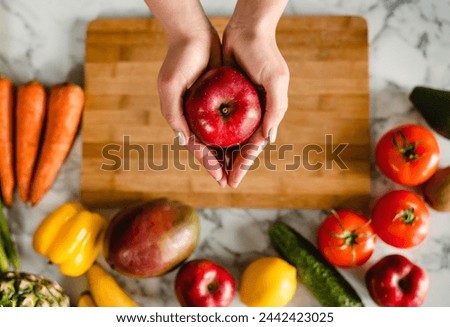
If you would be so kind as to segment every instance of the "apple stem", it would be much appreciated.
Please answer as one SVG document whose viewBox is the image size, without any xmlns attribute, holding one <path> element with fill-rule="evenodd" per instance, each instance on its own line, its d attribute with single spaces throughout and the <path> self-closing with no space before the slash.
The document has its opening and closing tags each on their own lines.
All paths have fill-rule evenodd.
<svg viewBox="0 0 450 327">
<path fill-rule="evenodd" d="M 226 116 L 230 113 L 230 109 L 228 105 L 226 104 L 221 104 L 219 108 L 220 111 L 222 115 Z"/>
<path fill-rule="evenodd" d="M 409 282 L 409 281 L 404 278 L 401 278 L 398 283 L 399 288 L 404 292 L 408 293 L 410 290 L 411 286 Z"/>
<path fill-rule="evenodd" d="M 216 281 L 212 281 L 214 282 L 209 283 L 207 287 L 209 292 L 214 294 L 215 293 L 216 293 L 219 288 L 218 282 Z"/>
</svg>

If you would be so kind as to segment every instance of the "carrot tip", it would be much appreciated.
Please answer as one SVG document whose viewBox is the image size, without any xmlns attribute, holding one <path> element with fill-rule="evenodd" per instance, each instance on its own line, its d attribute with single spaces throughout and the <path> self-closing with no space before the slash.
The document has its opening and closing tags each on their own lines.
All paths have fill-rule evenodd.
<svg viewBox="0 0 450 327">
<path fill-rule="evenodd" d="M 26 196 L 20 195 L 20 198 L 23 203 L 27 203 L 28 202 L 28 198 Z"/>
<path fill-rule="evenodd" d="M 11 208 L 12 204 L 11 202 L 3 200 L 3 205 L 6 207 Z"/>
<path fill-rule="evenodd" d="M 31 193 L 28 199 L 28 203 L 32 206 L 34 206 L 40 201 L 43 196 L 44 195 L 38 195 L 35 193 Z"/>
</svg>

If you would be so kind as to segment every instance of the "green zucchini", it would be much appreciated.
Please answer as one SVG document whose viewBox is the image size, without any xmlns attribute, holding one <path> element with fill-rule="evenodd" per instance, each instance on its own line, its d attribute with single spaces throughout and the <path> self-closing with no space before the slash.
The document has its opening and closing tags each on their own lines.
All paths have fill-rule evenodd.
<svg viewBox="0 0 450 327">
<path fill-rule="evenodd" d="M 9 227 L 3 212 L 3 205 L 0 199 L 0 248 L 1 246 L 0 253 L 0 270 L 8 270 L 10 263 L 16 271 L 20 266 L 20 261 L 18 253 L 14 243 L 12 237 Z"/>
<path fill-rule="evenodd" d="M 353 288 L 348 282 L 338 271 L 335 267 L 325 260 L 319 251 L 310 242 L 289 226 L 280 222 L 276 222 L 269 229 L 269 235 L 274 246 L 284 259 L 297 268 L 297 273 L 299 281 L 306 287 L 319 302 L 322 306 L 332 307 L 351 306 L 360 307 L 364 305 L 361 299 Z"/>
<path fill-rule="evenodd" d="M 409 97 L 410 100 L 419 111 L 431 128 L 444 137 L 450 140 L 450 91 L 436 89 L 420 86 L 414 88 Z"/>
<path fill-rule="evenodd" d="M 5 251 L 3 247 L 3 242 L 0 234 L 0 275 L 8 271 L 9 269 L 9 262 Z"/>
</svg>

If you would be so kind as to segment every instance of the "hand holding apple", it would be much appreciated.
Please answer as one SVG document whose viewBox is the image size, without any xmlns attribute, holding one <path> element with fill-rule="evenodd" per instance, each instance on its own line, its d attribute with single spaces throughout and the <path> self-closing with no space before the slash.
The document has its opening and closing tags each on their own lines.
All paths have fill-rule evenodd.
<svg viewBox="0 0 450 327">
<path fill-rule="evenodd" d="M 223 38 L 223 51 L 224 63 L 228 65 L 239 65 L 254 83 L 265 89 L 265 110 L 261 125 L 247 142 L 251 146 L 245 147 L 237 155 L 228 174 L 228 185 L 235 188 L 239 185 L 250 167 L 261 152 L 267 142 L 274 143 L 276 139 L 278 128 L 283 118 L 288 106 L 289 69 L 277 45 L 275 35 L 276 27 L 287 1 L 239 1 L 235 11 L 225 30 Z"/>
<path fill-rule="evenodd" d="M 225 29 L 222 42 L 224 65 L 239 65 L 254 83 L 264 88 L 266 95 L 265 113 L 261 128 L 261 137 L 270 139 L 271 143 L 275 142 L 277 129 L 288 107 L 289 68 L 277 45 L 276 36 L 276 27 L 288 1 L 284 0 L 277 1 L 239 1 L 233 14 Z"/>
<path fill-rule="evenodd" d="M 235 282 L 233 277 L 226 269 L 210 260 L 202 259 L 197 259 L 188 262 L 181 267 L 177 274 L 175 282 L 175 290 L 177 298 L 182 306 L 201 307 L 222 307 L 230 305 L 235 295 Z"/>
<path fill-rule="evenodd" d="M 392 306 L 410 307 L 422 305 L 428 292 L 429 282 L 428 277 L 425 271 L 405 257 L 400 255 L 388 255 L 380 260 L 367 271 L 365 278 L 368 289 L 371 296 L 376 303 L 381 306 Z"/>
<path fill-rule="evenodd" d="M 227 183 L 227 176 L 224 169 L 212 169 L 220 165 L 219 163 L 203 144 L 195 143 L 187 144 L 191 136 L 190 130 L 183 113 L 183 94 L 201 75 L 206 69 L 221 65 L 221 46 L 219 37 L 199 6 L 198 11 L 199 18 L 191 17 L 185 17 L 183 13 L 192 13 L 192 10 L 176 10 L 177 14 L 184 16 L 179 20 L 183 25 L 191 23 L 197 27 L 192 30 L 183 28 L 181 33 L 176 29 L 166 34 L 168 43 L 168 51 L 158 77 L 158 88 L 162 114 L 174 132 L 180 144 L 185 145 L 205 167 L 210 175 L 224 187 Z M 174 21 L 174 11 L 170 10 L 160 14 L 160 21 L 169 24 Z M 173 3 L 178 9 L 182 6 L 196 6 L 195 2 L 183 4 Z M 208 158 L 209 165 L 204 164 L 204 157 Z M 154 6 L 160 7 L 159 2 L 153 1 Z M 165 14 L 170 15 L 170 19 L 164 19 Z M 165 1 L 163 7 L 169 5 Z M 195 23 L 190 21 L 196 19 Z"/>
<path fill-rule="evenodd" d="M 237 187 L 252 163 L 262 150 L 267 139 L 274 143 L 277 134 L 277 130 L 287 108 L 287 95 L 289 80 L 289 70 L 276 44 L 275 33 L 276 27 L 288 0 L 248 2 L 239 0 L 223 35 L 223 47 L 221 47 L 219 36 L 212 26 L 198 2 L 180 3 L 145 0 L 154 15 L 161 22 L 168 41 L 168 52 L 159 74 L 158 84 L 162 113 L 175 133 L 181 145 L 185 145 L 205 167 L 211 176 L 223 187 L 228 183 L 233 188 Z M 203 71 L 224 64 L 230 66 L 240 66 L 253 82 L 263 87 L 267 95 L 266 113 L 262 124 L 247 142 L 254 146 L 241 151 L 231 164 L 231 171 L 228 175 L 228 167 L 224 167 L 223 158 L 215 157 L 214 152 L 201 142 L 191 141 L 188 125 L 183 115 L 182 104 L 182 95 L 199 77 Z M 196 26 L 193 30 L 186 26 Z"/>
</svg>

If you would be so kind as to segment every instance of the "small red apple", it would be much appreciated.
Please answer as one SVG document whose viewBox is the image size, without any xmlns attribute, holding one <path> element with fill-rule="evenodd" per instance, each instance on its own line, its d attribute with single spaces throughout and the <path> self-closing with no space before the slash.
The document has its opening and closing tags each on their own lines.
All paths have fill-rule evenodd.
<svg viewBox="0 0 450 327">
<path fill-rule="evenodd" d="M 208 71 L 198 79 L 186 93 L 184 105 L 185 116 L 191 130 L 204 144 L 214 147 L 226 148 L 244 143 L 255 131 L 260 123 L 262 115 L 261 103 L 257 90 L 250 80 L 237 70 L 228 66 L 222 66 Z"/>
<path fill-rule="evenodd" d="M 425 271 L 405 257 L 400 255 L 388 255 L 380 260 L 368 270 L 365 277 L 368 290 L 371 296 L 376 303 L 381 306 L 392 307 L 413 307 L 422 305 L 428 292 L 429 282 L 428 277 Z"/>
<path fill-rule="evenodd" d="M 175 281 L 175 292 L 178 300 L 182 306 L 188 307 L 224 307 L 230 305 L 235 295 L 235 282 L 233 276 L 223 267 L 207 259 L 197 259 L 185 263 L 178 271 Z"/>
</svg>

